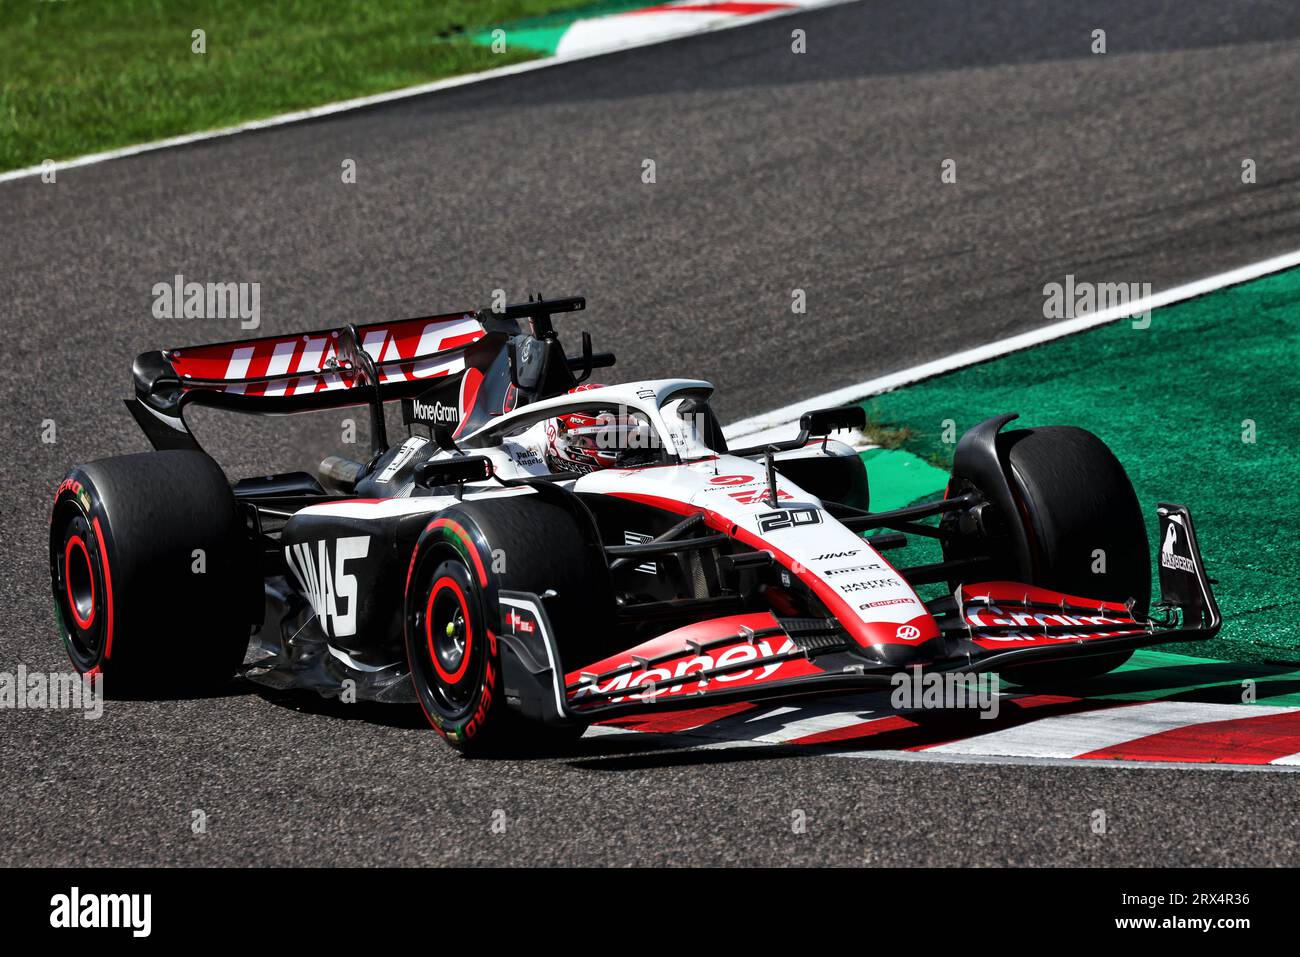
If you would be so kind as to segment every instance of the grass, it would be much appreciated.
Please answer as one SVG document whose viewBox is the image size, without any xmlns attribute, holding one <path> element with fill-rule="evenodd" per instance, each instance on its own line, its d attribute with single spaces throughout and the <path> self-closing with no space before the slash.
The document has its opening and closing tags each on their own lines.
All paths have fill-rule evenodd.
<svg viewBox="0 0 1300 957">
<path fill-rule="evenodd" d="M 397 0 L 363 3 L 340 0 L 207 0 L 203 2 L 166 2 L 162 0 L 0 0 L 0 169 L 11 169 L 239 122 L 535 58 L 539 54 L 508 42 L 503 54 L 471 41 L 468 35 L 517 19 L 589 6 L 592 0 Z M 205 31 L 206 53 L 192 53 L 192 30 Z"/>
<path fill-rule="evenodd" d="M 913 430 L 907 426 L 896 427 L 884 425 L 869 410 L 867 421 L 862 431 L 868 440 L 879 447 L 891 450 L 901 448 L 913 438 Z"/>
</svg>

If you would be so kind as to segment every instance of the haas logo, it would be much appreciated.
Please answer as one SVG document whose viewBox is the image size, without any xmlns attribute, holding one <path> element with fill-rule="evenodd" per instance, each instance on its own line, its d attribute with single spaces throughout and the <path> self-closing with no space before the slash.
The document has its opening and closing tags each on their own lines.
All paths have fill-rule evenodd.
<svg viewBox="0 0 1300 957">
<path fill-rule="evenodd" d="M 757 504 L 766 500 L 769 492 L 765 489 L 730 491 L 729 496 L 741 504 Z M 777 493 L 778 500 L 787 500 L 793 497 L 784 490 L 779 489 Z"/>
<path fill-rule="evenodd" d="M 910 625 L 902 625 L 897 629 L 896 634 L 897 638 L 907 641 L 911 641 L 917 639 L 920 635 L 920 631 L 916 626 Z"/>
<path fill-rule="evenodd" d="M 1175 549 L 1178 542 L 1178 536 L 1177 532 L 1179 525 L 1176 517 L 1171 516 L 1170 521 L 1166 528 L 1166 532 L 1161 551 L 1160 562 L 1162 567 L 1188 573 L 1195 573 L 1195 566 L 1192 560 L 1176 553 Z"/>
<path fill-rule="evenodd" d="M 310 603 L 324 633 L 336 637 L 354 636 L 357 631 L 358 582 L 356 576 L 346 571 L 347 561 L 366 558 L 369 549 L 370 535 L 338 538 L 334 544 L 334 560 L 330 556 L 330 542 L 324 539 L 314 543 L 300 543 L 286 546 L 284 550 L 287 564 L 297 579 L 304 595 Z M 345 609 L 340 612 L 340 601 Z"/>
</svg>

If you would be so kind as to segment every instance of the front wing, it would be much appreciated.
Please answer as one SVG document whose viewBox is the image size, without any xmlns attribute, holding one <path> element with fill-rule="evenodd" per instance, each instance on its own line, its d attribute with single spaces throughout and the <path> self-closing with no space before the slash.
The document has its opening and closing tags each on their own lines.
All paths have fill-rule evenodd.
<svg viewBox="0 0 1300 957">
<path fill-rule="evenodd" d="M 780 619 L 768 611 L 734 615 L 682 627 L 583 670 L 567 672 L 541 597 L 530 593 L 501 591 L 501 652 L 507 701 L 527 716 L 550 723 L 587 723 L 623 716 L 702 707 L 733 702 L 796 698 L 855 690 L 878 691 L 889 686 L 901 671 L 987 673 L 1034 663 L 1112 654 L 1161 643 L 1203 640 L 1214 636 L 1223 622 L 1198 548 L 1190 514 L 1184 506 L 1159 505 L 1161 544 L 1158 570 L 1162 596 L 1151 616 L 1138 616 L 1124 604 L 1097 601 L 1012 582 L 989 582 L 966 585 L 926 606 L 940 626 L 941 636 L 917 647 L 911 661 L 886 663 L 852 640 L 833 618 Z"/>
</svg>

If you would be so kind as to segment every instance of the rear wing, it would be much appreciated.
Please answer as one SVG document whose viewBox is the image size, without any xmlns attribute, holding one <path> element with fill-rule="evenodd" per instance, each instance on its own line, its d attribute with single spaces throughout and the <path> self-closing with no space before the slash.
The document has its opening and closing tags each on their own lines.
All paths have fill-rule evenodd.
<svg viewBox="0 0 1300 957">
<path fill-rule="evenodd" d="M 184 408 L 193 403 L 252 413 L 275 414 L 370 404 L 376 413 L 376 428 L 382 433 L 382 402 L 421 395 L 436 380 L 464 369 L 467 350 L 488 336 L 499 349 L 518 329 L 516 321 L 484 311 L 452 313 L 293 334 L 153 351 L 138 355 L 133 367 L 135 394 L 126 404 L 155 448 L 198 448 L 197 442 L 184 422 Z"/>
<path fill-rule="evenodd" d="M 585 297 L 545 300 L 539 295 L 524 302 L 488 310 L 466 311 L 308 332 L 146 352 L 138 356 L 132 368 L 136 395 L 127 401 L 129 410 L 156 449 L 200 447 L 184 421 L 184 408 L 193 403 L 252 413 L 275 414 L 370 405 L 372 439 L 376 452 L 387 448 L 383 402 L 419 397 L 441 378 L 456 375 L 469 365 L 484 370 L 521 331 L 519 321 L 527 319 L 532 337 L 554 339 L 551 315 L 585 310 Z M 613 356 L 592 356 L 585 332 L 582 367 L 613 364 Z"/>
</svg>

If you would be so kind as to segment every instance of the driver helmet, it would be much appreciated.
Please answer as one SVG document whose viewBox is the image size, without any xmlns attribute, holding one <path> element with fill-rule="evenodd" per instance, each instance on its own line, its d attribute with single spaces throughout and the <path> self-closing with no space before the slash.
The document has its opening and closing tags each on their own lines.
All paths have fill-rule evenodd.
<svg viewBox="0 0 1300 957">
<path fill-rule="evenodd" d="M 641 415 L 620 410 L 564 414 L 548 420 L 546 426 L 546 457 L 551 471 L 585 473 L 611 468 L 624 468 L 653 461 L 653 430 Z"/>
</svg>

